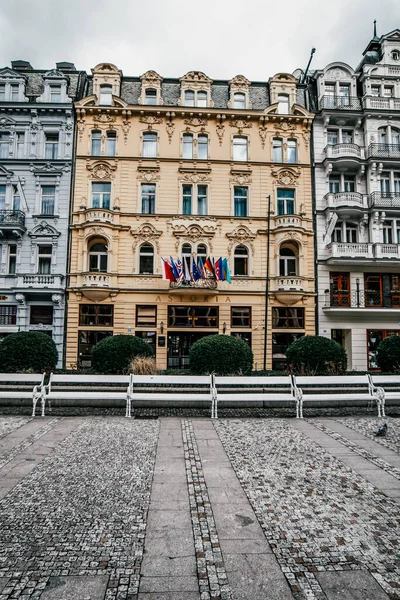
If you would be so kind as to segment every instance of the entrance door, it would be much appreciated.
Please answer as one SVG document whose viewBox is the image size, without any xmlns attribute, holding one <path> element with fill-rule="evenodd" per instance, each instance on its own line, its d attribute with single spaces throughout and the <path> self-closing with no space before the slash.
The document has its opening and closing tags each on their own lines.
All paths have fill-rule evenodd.
<svg viewBox="0 0 400 600">
<path fill-rule="evenodd" d="M 189 351 L 192 344 L 203 337 L 208 335 L 212 335 L 212 333 L 188 332 L 183 332 L 169 333 L 168 336 L 167 361 L 167 368 L 182 369 L 189 369 Z"/>
</svg>

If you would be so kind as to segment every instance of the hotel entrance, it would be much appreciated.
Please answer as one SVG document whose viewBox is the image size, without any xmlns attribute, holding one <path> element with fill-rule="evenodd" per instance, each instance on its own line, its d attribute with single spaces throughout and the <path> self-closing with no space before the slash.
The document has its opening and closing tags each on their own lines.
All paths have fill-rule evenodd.
<svg viewBox="0 0 400 600">
<path fill-rule="evenodd" d="M 187 331 L 183 332 L 176 332 L 168 334 L 167 363 L 167 369 L 189 369 L 189 352 L 192 345 L 198 340 L 206 336 L 216 334 L 217 332 L 210 333 L 202 332 L 190 332 Z"/>
</svg>

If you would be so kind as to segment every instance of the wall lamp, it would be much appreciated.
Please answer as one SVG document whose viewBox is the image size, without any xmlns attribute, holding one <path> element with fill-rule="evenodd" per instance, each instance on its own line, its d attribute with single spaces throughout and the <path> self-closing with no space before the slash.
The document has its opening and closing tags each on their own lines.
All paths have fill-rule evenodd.
<svg viewBox="0 0 400 600">
<path fill-rule="evenodd" d="M 223 324 L 223 329 L 222 327 L 223 333 L 224 334 L 225 334 L 227 329 L 227 325 L 225 321 Z"/>
<path fill-rule="evenodd" d="M 160 323 L 160 333 L 163 334 L 164 332 L 164 323 L 162 320 Z"/>
</svg>

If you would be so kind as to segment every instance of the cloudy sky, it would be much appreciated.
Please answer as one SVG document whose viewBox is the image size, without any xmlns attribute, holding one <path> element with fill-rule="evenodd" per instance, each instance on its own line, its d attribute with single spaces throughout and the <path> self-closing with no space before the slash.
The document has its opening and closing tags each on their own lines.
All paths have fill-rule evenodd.
<svg viewBox="0 0 400 600">
<path fill-rule="evenodd" d="M 73 61 L 78 69 L 87 70 L 103 61 L 113 62 L 127 75 L 139 75 L 149 69 L 154 69 L 165 77 L 178 77 L 190 70 L 201 70 L 214 79 L 228 79 L 240 73 L 254 81 L 264 81 L 279 71 L 293 72 L 296 67 L 305 68 L 312 46 L 317 47 L 311 68 L 321 68 L 333 60 L 341 60 L 356 67 L 373 32 L 373 21 L 376 17 L 379 36 L 400 27 L 400 0 L 280 0 L 124 0 L 0 0 L 0 67 L 16 59 L 29 60 L 34 68 L 50 69 L 59 61 Z"/>
</svg>

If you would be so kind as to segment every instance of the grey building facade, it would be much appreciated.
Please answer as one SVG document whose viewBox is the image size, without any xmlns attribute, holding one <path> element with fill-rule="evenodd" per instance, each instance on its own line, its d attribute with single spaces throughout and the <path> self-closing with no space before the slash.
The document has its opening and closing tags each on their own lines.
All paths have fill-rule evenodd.
<svg viewBox="0 0 400 600">
<path fill-rule="evenodd" d="M 72 63 L 57 63 L 56 68 L 48 71 L 36 70 L 26 61 L 12 61 L 12 67 L 0 68 L 0 337 L 19 331 L 41 331 L 53 336 L 59 355 L 58 367 L 62 367 L 63 357 L 66 277 L 71 183 L 74 140 L 74 121 L 73 102 L 81 97 L 86 78 L 85 74 L 77 71 Z"/>
</svg>

